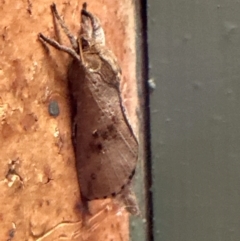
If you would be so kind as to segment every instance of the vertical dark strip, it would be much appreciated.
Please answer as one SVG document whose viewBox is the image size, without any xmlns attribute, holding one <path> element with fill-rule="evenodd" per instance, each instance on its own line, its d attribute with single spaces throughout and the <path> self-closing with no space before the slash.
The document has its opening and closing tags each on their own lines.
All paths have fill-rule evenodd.
<svg viewBox="0 0 240 241">
<path fill-rule="evenodd" d="M 142 65 L 142 71 L 143 87 L 143 94 L 144 98 L 143 109 L 144 113 L 143 114 L 144 121 L 145 138 L 144 142 L 145 152 L 145 156 L 146 164 L 145 162 L 146 174 L 146 179 L 145 177 L 146 183 L 146 207 L 147 229 L 147 235 L 148 241 L 153 241 L 153 208 L 152 193 L 151 189 L 152 185 L 152 175 L 151 148 L 151 144 L 150 121 L 150 94 L 148 82 L 149 76 L 149 67 L 148 44 L 148 18 L 147 20 L 148 13 L 147 4 L 147 0 L 141 0 L 140 3 L 141 4 L 140 9 L 142 29 L 142 58 L 143 56 Z"/>
</svg>

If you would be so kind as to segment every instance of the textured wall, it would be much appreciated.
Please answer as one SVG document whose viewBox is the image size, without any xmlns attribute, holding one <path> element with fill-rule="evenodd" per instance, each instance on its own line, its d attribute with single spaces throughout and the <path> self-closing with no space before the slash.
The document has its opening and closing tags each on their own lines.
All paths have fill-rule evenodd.
<svg viewBox="0 0 240 241">
<path fill-rule="evenodd" d="M 0 15 L 5 17 L 0 22 L 0 111 L 1 126 L 0 141 L 1 145 L 0 172 L 0 188 L 2 194 L 0 198 L 0 240 L 57 240 L 61 238 L 65 240 L 128 240 L 128 215 L 121 210 L 116 209 L 109 200 L 92 203 L 90 208 L 95 215 L 90 219 L 82 212 L 71 139 L 71 128 L 66 73 L 69 60 L 68 56 L 50 47 L 47 53 L 37 39 L 37 35 L 40 31 L 48 36 L 54 37 L 53 19 L 49 7 L 52 1 L 23 1 L 1 1 Z M 123 73 L 123 98 L 136 132 L 138 128 L 134 111 L 137 105 L 136 89 L 134 17 L 134 8 L 131 1 L 93 1 L 88 1 L 89 10 L 99 16 L 106 31 L 107 44 L 118 57 Z M 72 31 L 77 34 L 80 26 L 79 21 L 82 1 L 54 1 Z M 60 115 L 56 118 L 50 116 L 48 112 L 48 105 L 50 100 L 57 100 L 60 108 Z M 68 44 L 66 38 L 61 34 L 63 42 Z"/>
</svg>

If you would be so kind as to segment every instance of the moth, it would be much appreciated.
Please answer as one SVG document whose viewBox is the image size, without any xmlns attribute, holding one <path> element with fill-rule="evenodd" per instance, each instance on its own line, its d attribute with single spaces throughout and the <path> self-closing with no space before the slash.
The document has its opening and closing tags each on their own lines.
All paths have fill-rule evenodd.
<svg viewBox="0 0 240 241">
<path fill-rule="evenodd" d="M 75 129 L 74 136 L 74 140 L 77 172 L 82 196 L 88 200 L 101 199 L 113 196 L 123 196 L 123 202 L 127 205 L 127 210 L 132 213 L 136 213 L 138 209 L 136 205 L 129 185 L 134 174 L 138 157 L 138 142 L 126 114 L 121 95 L 120 87 L 121 77 L 121 70 L 114 54 L 105 46 L 105 34 L 98 18 L 87 10 L 87 6 L 85 2 L 81 11 L 81 28 L 77 38 L 72 35 L 62 18 L 60 17 L 55 4 L 50 5 L 52 12 L 70 41 L 71 47 L 66 46 L 61 44 L 55 40 L 47 37 L 41 33 L 39 35 L 40 40 L 49 44 L 55 48 L 68 54 L 73 58 L 68 69 L 68 80 L 75 108 L 73 112 Z"/>
</svg>

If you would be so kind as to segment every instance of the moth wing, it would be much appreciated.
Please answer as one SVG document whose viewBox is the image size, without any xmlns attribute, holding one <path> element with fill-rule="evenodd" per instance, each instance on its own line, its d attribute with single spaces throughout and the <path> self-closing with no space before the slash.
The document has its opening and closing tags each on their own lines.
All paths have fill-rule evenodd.
<svg viewBox="0 0 240 241">
<path fill-rule="evenodd" d="M 132 177 L 134 173 L 138 156 L 138 143 L 128 123 L 123 110 L 119 94 L 119 89 L 115 86 L 103 81 L 101 76 L 96 73 L 95 74 L 87 75 L 85 79 L 85 83 L 81 83 L 80 94 L 80 99 L 77 104 L 78 113 L 76 138 L 77 144 L 76 151 L 77 163 L 81 192 L 83 196 L 90 200 L 94 199 L 107 197 L 119 193 Z"/>
</svg>

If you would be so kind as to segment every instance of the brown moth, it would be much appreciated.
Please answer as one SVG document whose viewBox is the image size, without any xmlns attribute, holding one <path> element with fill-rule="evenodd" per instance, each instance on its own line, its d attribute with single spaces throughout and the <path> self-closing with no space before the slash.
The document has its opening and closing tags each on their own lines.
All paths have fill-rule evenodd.
<svg viewBox="0 0 240 241">
<path fill-rule="evenodd" d="M 117 195 L 119 196 L 124 195 L 123 201 L 126 205 L 135 206 L 128 211 L 134 214 L 138 212 L 136 203 L 128 186 L 134 174 L 138 156 L 138 141 L 134 134 L 125 112 L 120 92 L 121 70 L 114 55 L 105 45 L 105 35 L 103 30 L 97 17 L 87 11 L 85 3 L 81 12 L 81 30 L 77 39 L 70 32 L 58 13 L 55 4 L 51 4 L 51 8 L 53 14 L 69 39 L 72 46 L 69 47 L 62 45 L 53 39 L 47 37 L 40 33 L 39 38 L 54 47 L 69 54 L 73 58 L 68 70 L 68 80 L 70 85 L 70 89 L 75 107 L 74 119 L 75 129 L 74 139 L 75 145 L 76 163 L 82 196 L 88 200 L 99 199 Z M 129 198 L 127 193 L 130 193 Z"/>
</svg>

